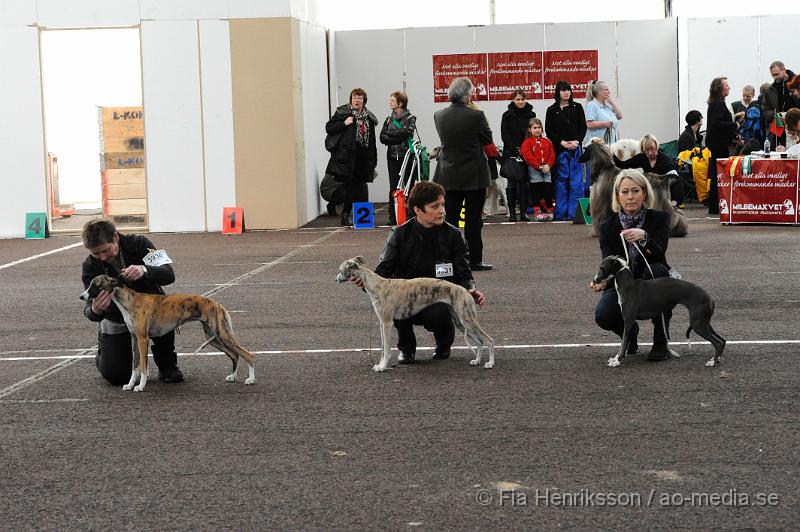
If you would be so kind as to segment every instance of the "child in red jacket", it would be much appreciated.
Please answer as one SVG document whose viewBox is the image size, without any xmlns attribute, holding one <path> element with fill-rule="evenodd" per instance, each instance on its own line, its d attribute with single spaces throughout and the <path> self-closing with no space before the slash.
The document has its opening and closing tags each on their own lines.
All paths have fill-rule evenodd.
<svg viewBox="0 0 800 532">
<path fill-rule="evenodd" d="M 539 208 L 542 214 L 549 214 L 552 203 L 552 188 L 551 168 L 555 162 L 555 153 L 551 141 L 543 136 L 543 129 L 541 120 L 537 118 L 532 118 L 529 123 L 529 127 L 524 141 L 520 149 L 522 157 L 528 165 L 528 172 L 533 205 Z"/>
</svg>

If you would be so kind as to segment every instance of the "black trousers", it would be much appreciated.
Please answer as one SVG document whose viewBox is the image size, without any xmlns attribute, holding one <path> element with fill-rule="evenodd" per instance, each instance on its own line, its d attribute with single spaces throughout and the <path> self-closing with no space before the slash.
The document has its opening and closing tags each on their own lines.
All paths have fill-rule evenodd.
<svg viewBox="0 0 800 532">
<path fill-rule="evenodd" d="M 728 147 L 708 146 L 711 153 L 708 170 L 709 182 L 708 209 L 709 214 L 719 214 L 719 201 L 717 179 L 717 159 L 727 158 L 729 155 Z"/>
<path fill-rule="evenodd" d="M 416 339 L 413 329 L 413 325 L 422 325 L 425 329 L 434 334 L 437 351 L 450 348 L 454 342 L 455 330 L 451 315 L 449 306 L 444 303 L 435 303 L 410 318 L 403 320 L 393 320 L 398 333 L 398 349 L 405 354 L 416 354 Z"/>
<path fill-rule="evenodd" d="M 515 212 L 516 204 L 519 203 L 519 212 L 522 214 L 527 211 L 529 200 L 529 183 L 526 181 L 509 181 L 506 190 L 508 204 L 509 216 Z"/>
<path fill-rule="evenodd" d="M 602 293 L 598 302 L 595 308 L 595 321 L 602 329 L 611 331 L 622 337 L 624 330 L 624 322 L 618 300 L 618 293 L 613 285 Z M 652 320 L 654 327 L 654 335 L 653 339 L 654 343 L 662 343 L 666 342 L 666 338 L 660 315 Z M 651 266 L 655 277 L 667 277 L 669 273 L 665 265 L 660 263 L 653 263 Z M 669 324 L 672 314 L 671 309 L 664 313 L 665 324 L 668 332 L 669 328 Z M 650 273 L 647 269 L 642 277 L 645 279 L 651 279 Z"/>
<path fill-rule="evenodd" d="M 128 332 L 119 334 L 98 333 L 98 351 L 96 357 L 96 366 L 100 373 L 110 384 L 121 385 L 129 383 L 132 372 L 133 351 L 131 336 Z M 175 333 L 171 331 L 163 336 L 151 339 L 152 345 L 153 358 L 158 368 L 166 370 L 177 368 L 177 354 L 174 347 Z"/>
<path fill-rule="evenodd" d="M 345 183 L 346 193 L 346 197 L 343 206 L 343 214 L 352 212 L 352 204 L 355 202 L 364 202 L 369 201 L 368 184 L 364 182 L 357 182 L 349 181 Z"/>
<path fill-rule="evenodd" d="M 474 190 L 447 190 L 445 197 L 446 221 L 457 228 L 462 205 L 463 203 L 465 207 L 465 216 L 464 233 L 469 253 L 469 262 L 473 264 L 483 262 L 483 245 L 481 235 L 481 231 L 483 224 L 482 215 L 486 192 L 486 187 Z"/>
</svg>

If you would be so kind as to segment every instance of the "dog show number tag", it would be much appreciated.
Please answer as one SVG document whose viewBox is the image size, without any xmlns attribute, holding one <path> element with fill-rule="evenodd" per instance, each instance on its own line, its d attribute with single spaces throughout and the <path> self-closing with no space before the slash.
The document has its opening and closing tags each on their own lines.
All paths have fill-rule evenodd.
<svg viewBox="0 0 800 532">
<path fill-rule="evenodd" d="M 435 272 L 436 278 L 444 278 L 453 276 L 453 263 L 439 263 L 441 264 L 436 264 L 435 268 Z"/>
<path fill-rule="evenodd" d="M 144 258 L 143 256 L 143 261 L 146 266 L 156 267 L 165 265 L 173 262 L 168 256 L 164 250 L 151 250 Z"/>
</svg>

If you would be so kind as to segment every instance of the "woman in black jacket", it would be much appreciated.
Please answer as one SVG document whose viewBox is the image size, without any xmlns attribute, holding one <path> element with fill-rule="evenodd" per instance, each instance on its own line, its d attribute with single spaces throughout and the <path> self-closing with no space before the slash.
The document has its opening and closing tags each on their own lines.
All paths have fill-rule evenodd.
<svg viewBox="0 0 800 532">
<path fill-rule="evenodd" d="M 615 179 L 612 204 L 613 214 L 599 224 L 598 231 L 599 242 L 603 258 L 613 255 L 629 258 L 629 266 L 636 279 L 646 279 L 669 276 L 669 268 L 666 258 L 669 236 L 669 213 L 652 209 L 653 191 L 648 179 L 639 170 L 627 169 L 621 171 Z M 590 289 L 602 293 L 595 309 L 595 321 L 602 329 L 612 331 L 621 337 L 624 330 L 624 323 L 614 283 L 606 285 L 590 283 Z M 653 347 L 647 356 L 648 360 L 665 360 L 669 355 L 667 343 L 669 322 L 672 310 L 663 313 L 664 323 L 660 316 L 653 319 L 654 330 Z M 628 347 L 628 354 L 634 354 L 638 348 L 637 335 L 639 330 L 637 325 Z M 636 249 L 642 250 L 647 262 Z"/>
<path fill-rule="evenodd" d="M 353 202 L 368 201 L 368 184 L 374 180 L 377 157 L 375 135 L 376 117 L 366 108 L 367 96 L 366 91 L 357 87 L 350 92 L 350 103 L 338 107 L 332 117 L 326 124 L 326 147 L 332 154 L 326 169 L 326 173 L 333 175 L 336 180 L 345 184 L 347 188 L 347 198 L 344 204 L 341 217 L 342 226 L 353 225 L 350 216 Z"/>
<path fill-rule="evenodd" d="M 553 185 L 556 192 L 549 197 L 555 197 L 557 205 L 556 219 L 571 219 L 579 199 L 584 196 L 584 186 L 582 176 L 579 184 L 577 176 L 559 175 L 559 168 L 563 170 L 567 165 L 559 164 L 562 154 L 566 152 L 575 158 L 576 150 L 580 147 L 587 130 L 587 125 L 584 110 L 581 104 L 573 101 L 573 93 L 571 85 L 567 81 L 561 80 L 556 83 L 554 97 L 555 103 L 548 107 L 546 114 L 545 129 L 547 137 L 553 145 L 555 153 L 556 163 L 553 169 Z"/>
<path fill-rule="evenodd" d="M 501 121 L 501 133 L 503 145 L 502 159 L 520 156 L 520 148 L 526 136 L 530 119 L 537 117 L 531 104 L 527 102 L 526 92 L 522 89 L 518 89 L 514 92 L 512 101 L 508 105 L 508 109 L 503 113 Z M 526 213 L 528 202 L 528 184 L 526 180 L 520 182 L 509 182 L 506 190 L 507 194 L 509 221 L 516 221 L 515 207 L 518 200 L 520 207 L 520 220 L 524 221 L 528 220 Z"/>
<path fill-rule="evenodd" d="M 719 214 L 719 204 L 717 182 L 717 159 L 730 157 L 729 147 L 737 135 L 738 127 L 725 103 L 725 99 L 730 92 L 730 88 L 726 77 L 717 77 L 712 80 L 709 91 L 707 117 L 708 123 L 706 135 L 706 145 L 711 153 L 708 170 L 709 180 L 708 214 Z"/>
<path fill-rule="evenodd" d="M 408 99 L 405 93 L 397 91 L 390 94 L 390 107 L 392 114 L 386 118 L 380 133 L 380 143 L 387 145 L 387 163 L 389 178 L 389 186 L 388 221 L 389 225 L 396 225 L 396 220 L 393 193 L 397 188 L 400 178 L 400 172 L 405 157 L 408 151 L 408 142 L 412 140 L 416 127 L 416 117 L 407 109 Z M 406 179 L 410 170 L 409 164 L 406 170 Z"/>
</svg>

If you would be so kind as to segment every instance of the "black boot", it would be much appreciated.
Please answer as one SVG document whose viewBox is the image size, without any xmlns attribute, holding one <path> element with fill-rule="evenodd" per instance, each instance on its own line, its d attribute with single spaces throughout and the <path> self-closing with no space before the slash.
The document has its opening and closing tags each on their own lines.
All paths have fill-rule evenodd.
<svg viewBox="0 0 800 532">
<path fill-rule="evenodd" d="M 328 216 L 335 216 L 337 215 L 336 210 L 336 205 L 332 203 L 328 203 L 326 208 Z"/>
<path fill-rule="evenodd" d="M 509 212 L 508 217 L 508 221 L 511 222 L 516 222 L 517 220 L 515 209 L 513 207 L 509 206 L 508 210 Z"/>
<path fill-rule="evenodd" d="M 527 222 L 531 219 L 527 216 L 528 198 L 527 193 L 522 192 L 519 196 L 520 212 L 520 221 L 524 221 Z"/>
<path fill-rule="evenodd" d="M 350 217 L 350 213 L 346 211 L 343 211 L 341 215 L 341 225 L 346 227 L 347 226 L 352 226 L 353 224 L 352 220 Z"/>
<path fill-rule="evenodd" d="M 671 311 L 664 317 L 663 324 L 662 322 L 661 315 L 653 320 L 654 332 L 653 346 L 647 356 L 647 359 L 651 361 L 660 361 L 667 360 L 670 354 L 668 346 L 668 333 L 669 321 L 671 317 Z"/>
</svg>

